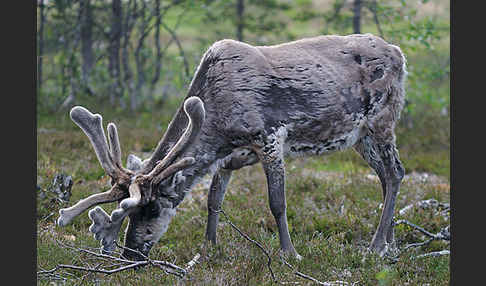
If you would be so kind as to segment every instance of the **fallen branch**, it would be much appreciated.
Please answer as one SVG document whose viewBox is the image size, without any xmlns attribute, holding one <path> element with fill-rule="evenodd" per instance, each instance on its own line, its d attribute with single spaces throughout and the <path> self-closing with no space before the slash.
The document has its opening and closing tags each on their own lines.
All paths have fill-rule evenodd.
<svg viewBox="0 0 486 286">
<path fill-rule="evenodd" d="M 198 263 L 199 257 L 200 259 L 200 255 L 201 254 L 197 253 L 192 260 L 187 263 L 186 265 L 187 265 L 185 269 L 186 273 L 189 272 L 190 269 L 197 263 Z"/>
<path fill-rule="evenodd" d="M 449 241 L 450 239 L 450 234 L 449 229 L 450 225 L 442 229 L 438 233 L 434 234 L 417 225 L 412 223 L 407 220 L 402 219 L 395 222 L 394 225 L 405 224 L 406 224 L 419 231 L 429 237 L 430 237 L 435 240 L 445 240 Z"/>
<path fill-rule="evenodd" d="M 423 209 L 430 208 L 442 208 L 444 212 L 450 210 L 450 204 L 446 203 L 439 203 L 437 200 L 433 199 L 427 199 L 429 200 L 424 200 L 411 204 L 410 204 L 399 210 L 399 215 L 403 216 L 404 215 L 410 210 L 414 207 L 419 207 Z"/>
<path fill-rule="evenodd" d="M 40 271 L 36 273 L 39 275 L 56 272 L 59 269 L 67 269 L 84 271 L 88 272 L 101 273 L 109 275 L 115 273 L 130 269 L 136 268 L 142 266 L 149 264 L 149 261 L 141 261 L 137 262 L 134 262 L 128 265 L 123 266 L 118 268 L 109 270 L 105 269 L 99 269 L 95 267 L 93 268 L 79 266 L 73 265 L 58 264 L 54 269 L 46 271 Z"/>
<path fill-rule="evenodd" d="M 156 260 L 151 259 L 138 251 L 119 245 L 115 241 L 115 244 L 118 248 L 135 252 L 140 254 L 145 259 L 140 261 L 136 261 L 114 256 L 109 254 L 100 253 L 84 248 L 79 248 L 65 244 L 57 240 L 60 245 L 66 248 L 86 254 L 96 259 L 98 263 L 94 266 L 84 266 L 61 264 L 56 265 L 53 269 L 47 270 L 42 270 L 37 272 L 37 277 L 48 277 L 56 279 L 68 280 L 67 278 L 55 273 L 62 269 L 109 275 L 131 269 L 137 269 L 141 267 L 151 266 L 159 268 L 168 274 L 174 275 L 182 279 L 196 263 L 201 256 L 198 252 L 193 259 L 187 263 L 186 269 L 166 261 Z"/>
<path fill-rule="evenodd" d="M 450 241 L 450 230 L 449 232 L 450 225 L 443 228 L 438 232 L 434 234 L 419 226 L 404 219 L 394 222 L 394 227 L 401 224 L 405 224 L 420 232 L 430 238 L 424 242 L 413 243 L 406 245 L 403 249 L 399 251 L 397 255 L 391 258 L 394 261 L 396 261 L 400 255 L 409 249 L 426 245 L 430 244 L 433 240 L 441 240 Z M 433 252 L 416 256 L 415 258 L 427 257 L 432 256 L 432 257 L 449 254 L 450 250 L 441 250 L 443 251 Z"/>
<path fill-rule="evenodd" d="M 288 284 L 300 284 L 297 282 L 283 282 L 277 280 L 271 267 L 272 260 L 269 254 L 261 244 L 256 241 L 252 239 L 246 234 L 241 231 L 227 216 L 223 209 L 218 210 L 211 210 L 216 213 L 221 212 L 225 218 L 232 228 L 238 232 L 242 236 L 247 240 L 258 246 L 264 253 L 267 256 L 268 260 L 267 266 L 271 274 L 273 281 L 277 283 L 285 285 Z M 320 281 L 313 277 L 298 271 L 294 271 L 294 267 L 289 263 L 281 256 L 280 258 L 283 263 L 292 270 L 294 275 L 311 281 L 320 285 L 332 286 L 335 285 L 348 285 L 348 283 L 343 281 L 325 282 Z M 354 285 L 355 283 L 351 284 Z"/>
<path fill-rule="evenodd" d="M 212 210 L 216 212 L 221 212 L 232 228 L 236 230 L 239 234 L 249 241 L 258 246 L 264 253 L 267 257 L 268 259 L 267 266 L 274 281 L 277 282 L 277 280 L 271 267 L 271 264 L 272 260 L 269 254 L 261 244 L 254 240 L 244 233 L 235 225 L 231 221 L 226 214 L 223 209 L 219 209 L 221 210 Z"/>
<path fill-rule="evenodd" d="M 295 275 L 300 277 L 314 282 L 318 284 L 319 285 L 331 286 L 336 285 L 348 285 L 348 283 L 343 281 L 326 282 L 322 282 L 310 276 L 298 271 L 294 271 L 294 267 L 284 259 L 282 258 L 281 257 L 282 262 L 293 271 Z M 355 283 L 351 284 L 354 285 Z M 285 283 L 286 284 L 289 282 Z"/>
<path fill-rule="evenodd" d="M 450 251 L 448 250 L 444 250 L 440 251 L 432 252 L 420 255 L 415 257 L 415 258 L 432 257 L 436 257 L 444 255 L 450 255 Z"/>
</svg>

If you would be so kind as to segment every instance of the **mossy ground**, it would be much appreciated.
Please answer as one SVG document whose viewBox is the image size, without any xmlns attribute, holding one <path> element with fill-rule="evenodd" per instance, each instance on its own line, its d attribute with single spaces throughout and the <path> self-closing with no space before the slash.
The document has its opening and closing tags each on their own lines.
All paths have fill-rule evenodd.
<svg viewBox="0 0 486 286">
<path fill-rule="evenodd" d="M 289 260 L 297 269 L 322 281 L 340 280 L 365 285 L 449 285 L 449 256 L 412 259 L 414 255 L 450 247 L 443 242 L 435 242 L 427 246 L 404 253 L 396 264 L 366 251 L 379 220 L 382 197 L 381 186 L 373 172 L 355 151 L 348 150 L 323 156 L 290 159 L 286 161 L 288 218 L 291 236 L 297 250 L 303 257 L 302 261 Z M 181 265 L 189 261 L 197 252 L 203 256 L 187 278 L 180 279 L 155 268 L 144 268 L 111 275 L 75 273 L 80 279 L 70 280 L 66 283 L 90 285 L 99 280 L 104 285 L 222 285 L 272 285 L 266 257 L 259 249 L 235 232 L 222 216 L 218 230 L 219 245 L 215 246 L 206 245 L 204 237 L 207 212 L 206 207 L 207 184 L 199 184 L 182 204 L 168 231 L 150 253 L 153 259 L 170 261 Z M 56 239 L 74 244 L 79 247 L 100 247 L 88 230 L 90 222 L 86 213 L 79 216 L 69 225 L 62 228 L 55 225 L 59 208 L 71 205 L 80 199 L 109 188 L 109 179 L 102 170 L 87 138 L 70 120 L 67 113 L 56 113 L 57 120 L 40 117 L 37 135 L 37 176 L 39 188 L 47 190 L 56 173 L 64 173 L 73 176 L 72 198 L 68 205 L 46 199 L 37 199 L 37 269 L 50 269 L 61 263 L 82 265 L 86 255 L 75 254 L 59 245 Z M 274 262 L 272 266 L 279 281 L 297 281 L 304 285 L 313 283 L 293 275 L 286 266 L 279 262 L 279 244 L 276 225 L 268 207 L 265 178 L 261 166 L 258 164 L 235 172 L 230 182 L 224 204 L 224 209 L 238 227 L 265 247 L 271 254 Z M 433 151 L 414 148 L 399 134 L 396 142 L 405 142 L 400 156 L 407 170 L 396 204 L 396 210 L 421 200 L 433 198 L 448 204 L 450 195 L 449 172 L 449 155 L 447 149 Z M 138 115 L 130 117 L 116 112 L 93 110 L 104 115 L 104 123 L 113 122 L 117 123 L 124 159 L 130 153 L 146 156 L 160 138 L 170 117 L 170 111 L 154 113 L 150 116 Z M 401 217 L 435 232 L 451 223 L 431 209 L 416 208 Z M 396 239 L 398 247 L 424 240 L 421 234 L 405 226 L 396 227 Z M 102 207 L 108 212 L 116 208 L 113 202 Z M 49 285 L 49 280 L 39 279 L 39 285 Z M 422 172 L 428 173 L 429 177 L 418 176 Z M 123 242 L 123 231 L 119 238 Z"/>
<path fill-rule="evenodd" d="M 417 254 L 449 248 L 449 244 L 438 241 L 427 246 L 408 251 L 395 263 L 366 252 L 379 221 L 382 199 L 381 185 L 372 171 L 356 152 L 349 150 L 318 157 L 289 159 L 286 166 L 287 212 L 291 236 L 297 250 L 303 257 L 302 261 L 289 260 L 297 269 L 322 281 L 342 280 L 355 285 L 450 285 L 450 256 L 413 259 Z M 207 185 L 199 184 L 181 205 L 167 232 L 151 252 L 152 259 L 166 260 L 182 266 L 200 252 L 201 258 L 190 274 L 183 279 L 168 275 L 156 268 L 145 268 L 109 275 L 75 272 L 65 284 L 73 285 L 272 285 L 265 255 L 255 246 L 236 233 L 222 216 L 218 229 L 219 245 L 209 246 L 205 241 Z M 46 191 L 57 172 L 72 176 L 74 182 L 70 203 L 64 204 L 48 199 L 37 199 L 37 270 L 54 268 L 58 264 L 86 265 L 88 257 L 61 247 L 55 240 L 68 242 L 78 247 L 100 247 L 88 230 L 91 222 L 85 212 L 64 228 L 55 225 L 59 209 L 71 205 L 81 199 L 109 188 L 109 179 L 104 173 L 86 136 L 69 118 L 68 111 L 54 113 L 43 107 L 48 104 L 41 101 L 38 105 L 37 120 L 37 185 Z M 450 117 L 437 106 L 438 98 L 448 101 L 450 97 L 448 73 L 435 77 L 429 72 L 438 70 L 430 67 L 442 64 L 450 55 L 449 38 L 445 37 L 431 50 L 420 49 L 407 55 L 410 77 L 406 90 L 411 104 L 397 127 L 397 144 L 407 175 L 402 184 L 396 203 L 396 210 L 419 201 L 432 198 L 447 204 L 450 198 Z M 240 229 L 259 242 L 270 252 L 273 260 L 272 267 L 279 281 L 293 281 L 305 286 L 313 283 L 293 275 L 286 266 L 279 262 L 279 244 L 276 226 L 268 206 L 265 177 L 259 164 L 234 172 L 223 206 L 225 211 Z M 104 123 L 115 122 L 119 131 L 124 161 L 130 152 L 144 157 L 156 146 L 181 100 L 183 95 L 169 97 L 162 107 L 156 105 L 133 112 L 111 107 L 107 104 L 78 94 L 77 101 L 92 111 L 103 115 Z M 449 219 L 437 214 L 435 209 L 414 208 L 402 216 L 396 214 L 396 219 L 406 219 L 434 233 L 451 223 Z M 190 23 L 181 26 L 180 37 L 189 54 L 201 54 L 201 50 L 190 50 L 200 32 L 200 18 L 188 17 Z M 404 225 L 396 226 L 395 236 L 398 247 L 425 239 L 421 234 Z M 306 36 L 318 28 L 305 25 L 293 25 L 295 35 Z M 52 280 L 38 278 L 38 285 L 51 285 Z M 117 206 L 113 203 L 101 206 L 109 213 Z M 168 52 L 168 57 L 177 55 L 177 49 L 173 47 Z M 444 10 L 442 17 L 448 21 L 448 10 Z M 166 19 L 170 24 L 172 16 L 168 14 Z M 123 230 L 118 238 L 123 242 Z"/>
</svg>

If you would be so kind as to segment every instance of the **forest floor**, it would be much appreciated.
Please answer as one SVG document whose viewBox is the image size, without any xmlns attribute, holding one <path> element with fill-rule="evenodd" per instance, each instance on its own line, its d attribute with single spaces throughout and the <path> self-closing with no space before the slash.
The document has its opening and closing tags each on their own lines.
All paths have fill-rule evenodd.
<svg viewBox="0 0 486 286">
<path fill-rule="evenodd" d="M 371 168 L 352 149 L 319 157 L 298 158 L 286 160 L 287 213 L 291 237 L 297 250 L 303 258 L 300 262 L 289 257 L 288 262 L 294 266 L 293 271 L 280 260 L 277 228 L 268 206 L 265 177 L 260 164 L 244 168 L 235 172 L 229 184 L 223 208 L 231 222 L 266 249 L 272 259 L 271 267 L 277 281 L 293 285 L 312 285 L 316 283 L 295 274 L 297 270 L 322 282 L 343 281 L 347 283 L 330 285 L 448 285 L 450 280 L 449 255 L 419 257 L 423 254 L 450 249 L 449 240 L 434 240 L 424 246 L 405 249 L 408 244 L 426 241 L 430 237 L 404 223 L 395 227 L 396 246 L 403 251 L 397 258 L 381 257 L 367 251 L 381 214 L 382 200 L 381 184 Z M 48 285 L 52 282 L 69 285 L 267 285 L 274 283 L 267 264 L 267 257 L 262 250 L 235 231 L 225 217 L 221 216 L 218 228 L 218 245 L 212 247 L 204 238 L 207 214 L 206 204 L 210 177 L 206 177 L 181 204 L 167 232 L 151 251 L 150 259 L 168 261 L 182 267 L 199 253 L 200 257 L 189 273 L 182 278 L 166 273 L 155 266 L 128 270 L 109 275 L 61 269 L 50 275 L 38 275 L 38 285 Z M 109 178 L 100 167 L 89 141 L 82 131 L 70 121 L 67 111 L 50 117 L 38 119 L 37 140 L 37 271 L 50 270 L 60 264 L 96 267 L 98 262 L 88 254 L 70 249 L 65 245 L 99 251 L 99 244 L 88 230 L 91 223 L 86 212 L 81 214 L 70 225 L 61 228 L 55 224 L 60 208 L 70 206 L 81 199 L 109 188 Z M 449 148 L 420 149 L 407 145 L 406 132 L 398 133 L 398 148 L 407 172 L 396 201 L 395 220 L 406 220 L 435 234 L 449 226 L 450 174 Z M 104 114 L 104 123 L 113 122 L 117 124 L 124 158 L 131 153 L 146 157 L 161 137 L 172 112 L 128 116 L 94 108 L 91 112 Z M 68 203 L 57 201 L 49 190 L 55 175 L 62 173 L 73 178 L 72 195 Z M 101 206 L 109 213 L 116 207 L 115 202 Z M 124 222 L 118 241 L 123 245 Z"/>
</svg>

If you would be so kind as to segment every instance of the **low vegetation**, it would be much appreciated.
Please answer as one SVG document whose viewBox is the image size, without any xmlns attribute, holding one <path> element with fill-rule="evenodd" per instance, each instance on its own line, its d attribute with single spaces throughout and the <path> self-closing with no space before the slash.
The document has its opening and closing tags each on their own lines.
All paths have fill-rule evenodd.
<svg viewBox="0 0 486 286">
<path fill-rule="evenodd" d="M 449 244 L 440 240 L 423 247 L 410 249 L 402 254 L 396 262 L 367 253 L 367 247 L 378 224 L 382 199 L 380 184 L 373 172 L 353 149 L 320 157 L 287 159 L 287 194 L 289 226 L 295 246 L 304 259 L 290 262 L 300 271 L 322 281 L 344 281 L 361 285 L 414 285 L 422 284 L 447 285 L 449 280 L 449 256 L 414 259 L 415 255 L 449 248 Z M 84 283 L 88 285 L 99 279 L 105 285 L 147 285 L 151 283 L 193 285 L 272 285 L 270 273 L 266 267 L 267 259 L 262 252 L 232 229 L 222 216 L 218 230 L 219 246 L 206 245 L 204 237 L 206 220 L 206 196 L 210 178 L 206 177 L 180 206 L 178 212 L 167 233 L 150 253 L 153 259 L 164 260 L 180 265 L 189 261 L 198 253 L 202 254 L 199 262 L 185 278 L 181 279 L 153 268 L 143 268 L 110 275 L 73 272 L 75 276 L 65 276 L 69 283 Z M 37 239 L 38 268 L 46 270 L 61 264 L 85 265 L 85 255 L 73 253 L 59 244 L 57 240 L 80 247 L 100 247 L 88 230 L 91 222 L 86 214 L 79 216 L 68 226 L 61 228 L 55 225 L 59 209 L 90 195 L 109 188 L 109 178 L 104 174 L 86 137 L 64 114 L 56 124 L 47 122 L 38 128 L 38 187 L 47 194 L 56 173 L 70 174 L 73 179 L 72 196 L 68 204 L 47 196 L 37 199 L 38 234 Z M 296 276 L 279 261 L 279 246 L 276 226 L 268 207 L 265 178 L 260 164 L 236 171 L 230 183 L 223 207 L 235 225 L 266 248 L 273 257 L 272 267 L 279 281 L 297 281 L 301 283 L 313 283 Z M 401 158 L 407 169 L 407 175 L 402 185 L 396 206 L 397 210 L 425 199 L 434 199 L 442 203 L 448 203 L 450 194 L 449 174 L 449 157 L 447 151 L 434 151 L 415 149 L 402 144 Z M 165 130 L 167 122 L 160 124 L 155 113 L 152 118 L 142 116 L 124 117 L 119 114 L 96 110 L 105 115 L 104 123 L 112 121 L 118 123 L 124 159 L 130 152 L 145 157 Z M 449 224 L 448 216 L 439 215 L 437 209 L 414 207 L 402 216 L 397 214 L 397 219 L 406 219 L 435 233 Z M 422 234 L 404 225 L 396 226 L 396 238 L 398 247 L 427 239 Z M 108 213 L 115 208 L 115 203 L 103 206 Z M 38 279 L 41 285 L 49 284 L 50 279 Z M 119 239 L 123 241 L 122 232 Z"/>
<path fill-rule="evenodd" d="M 351 285 L 450 285 L 450 255 L 434 257 L 417 257 L 422 254 L 450 249 L 449 241 L 437 240 L 420 247 L 412 247 L 401 253 L 397 259 L 380 257 L 366 251 L 379 221 L 382 199 L 381 184 L 372 170 L 356 152 L 349 150 L 318 157 L 287 159 L 287 208 L 290 233 L 296 249 L 303 257 L 302 261 L 288 260 L 297 270 L 321 281 L 343 281 Z M 421 1 L 422 10 L 405 10 L 407 1 L 390 0 L 381 6 L 381 28 L 388 40 L 401 45 L 407 56 L 409 75 L 406 88 L 407 102 L 397 129 L 397 145 L 407 173 L 396 202 L 395 220 L 405 219 L 433 233 L 439 232 L 450 224 L 448 205 L 450 196 L 450 115 L 448 11 L 442 9 L 446 1 Z M 73 251 L 63 245 L 99 250 L 99 244 L 88 230 L 91 223 L 86 212 L 63 228 L 56 226 L 58 210 L 92 194 L 109 189 L 110 181 L 99 164 L 87 137 L 69 118 L 68 109 L 60 108 L 69 91 L 67 77 L 57 70 L 58 62 L 67 67 L 69 48 L 64 53 L 46 56 L 44 86 L 37 98 L 37 271 L 50 270 L 60 264 L 96 267 L 96 263 L 85 253 Z M 273 285 L 265 253 L 234 230 L 225 218 L 221 216 L 218 231 L 219 245 L 211 246 L 204 239 L 207 213 L 206 206 L 210 177 L 206 177 L 191 193 L 179 207 L 178 212 L 167 232 L 151 252 L 151 259 L 168 261 L 182 267 L 198 253 L 202 256 L 183 279 L 152 267 L 133 269 L 109 275 L 76 271 L 58 270 L 56 275 L 37 275 L 38 285 L 94 285 Z M 167 50 L 161 77 L 153 96 L 140 101 L 136 111 L 109 103 L 108 87 L 101 88 L 94 96 L 78 91 L 75 102 L 103 115 L 104 123 L 116 122 L 120 137 L 124 161 L 131 152 L 144 159 L 153 150 L 185 94 L 190 77 L 185 77 L 179 49 L 172 45 Z M 272 258 L 272 268 L 278 281 L 312 285 L 312 281 L 301 278 L 280 261 L 277 228 L 268 206 L 265 175 L 258 164 L 235 172 L 230 182 L 223 207 L 231 222 L 266 249 Z M 350 34 L 351 10 L 343 12 L 334 26 L 322 23 L 322 19 L 331 17 L 335 4 L 346 1 L 321 1 L 327 5 L 313 7 L 330 13 L 317 16 L 305 10 L 294 8 L 284 11 L 286 21 L 293 21 L 278 38 L 267 40 L 274 43 L 309 34 L 329 33 Z M 223 34 L 201 35 L 200 27 L 208 20 L 199 11 L 189 10 L 177 31 L 192 71 L 206 46 L 221 36 L 230 37 L 234 27 L 229 24 Z M 420 232 L 405 224 L 395 226 L 396 245 L 399 249 L 429 239 Z M 69 202 L 60 201 L 51 191 L 53 179 L 59 174 L 71 176 L 73 183 Z M 101 60 L 94 69 L 101 76 L 94 76 L 94 82 L 107 87 L 106 63 Z M 164 18 L 171 28 L 177 23 L 181 10 L 176 5 Z M 249 30 L 245 34 L 252 44 L 259 40 L 267 44 L 265 36 Z M 362 26 L 363 32 L 379 33 L 370 17 Z M 425 207 L 416 203 L 434 198 L 439 204 Z M 395 4 L 408 14 L 402 17 L 392 11 Z M 116 207 L 114 203 L 102 206 L 109 213 Z M 169 90 L 170 95 L 160 96 L 163 90 Z M 124 98 L 127 107 L 130 98 L 126 94 Z M 313 18 L 308 21 L 296 21 L 307 17 Z M 304 4 L 318 1 L 295 1 Z M 123 230 L 118 239 L 123 242 Z M 231 1 L 213 1 L 224 4 Z M 80 59 L 72 56 L 73 63 Z"/>
</svg>

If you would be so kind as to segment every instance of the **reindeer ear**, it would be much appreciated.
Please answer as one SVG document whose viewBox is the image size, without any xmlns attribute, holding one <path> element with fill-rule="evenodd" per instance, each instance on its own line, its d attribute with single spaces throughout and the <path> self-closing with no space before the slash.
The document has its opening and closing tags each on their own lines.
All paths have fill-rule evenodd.
<svg viewBox="0 0 486 286">
<path fill-rule="evenodd" d="M 135 172 L 141 169 L 142 167 L 142 161 L 139 157 L 135 156 L 137 155 L 129 154 L 127 158 L 127 165 L 126 163 L 127 169 L 128 169 L 134 172 Z"/>
</svg>

